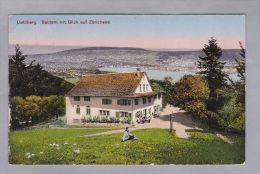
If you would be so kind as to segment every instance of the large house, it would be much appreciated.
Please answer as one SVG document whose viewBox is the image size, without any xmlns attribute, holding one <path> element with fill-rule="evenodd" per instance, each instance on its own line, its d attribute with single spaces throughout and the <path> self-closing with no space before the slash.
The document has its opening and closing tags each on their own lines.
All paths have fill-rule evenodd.
<svg viewBox="0 0 260 174">
<path fill-rule="evenodd" d="M 138 72 L 115 73 L 91 75 L 87 75 L 82 77 L 78 83 L 67 93 L 66 100 L 66 110 L 67 124 L 77 124 L 82 123 L 84 119 L 96 117 L 117 118 L 120 120 L 126 119 L 130 119 L 132 123 L 136 123 L 137 119 L 141 117 L 146 117 L 155 115 L 159 114 L 162 108 L 162 97 L 161 93 L 156 92 L 152 90 L 151 85 L 147 76 L 146 72 L 136 71 Z"/>
</svg>

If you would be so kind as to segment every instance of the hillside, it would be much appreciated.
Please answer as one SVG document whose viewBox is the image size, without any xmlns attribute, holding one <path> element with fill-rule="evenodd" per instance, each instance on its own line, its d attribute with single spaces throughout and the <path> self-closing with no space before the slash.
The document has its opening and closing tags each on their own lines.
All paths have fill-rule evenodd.
<svg viewBox="0 0 260 174">
<path fill-rule="evenodd" d="M 120 47 L 88 47 L 84 48 L 71 49 L 47 54 L 39 54 L 29 55 L 27 59 L 27 63 L 34 60 L 39 63 L 47 70 L 63 69 L 76 68 L 90 68 L 107 67 L 114 66 L 112 67 L 129 66 L 140 66 L 154 69 L 169 70 L 192 70 L 196 67 L 195 64 L 198 59 L 198 56 L 203 56 L 203 52 L 198 50 L 186 51 L 161 51 L 149 50 L 140 48 Z M 234 59 L 240 57 L 239 52 L 240 54 L 240 49 L 224 49 L 223 54 L 221 60 L 227 62 L 226 66 L 229 67 L 233 66 L 235 63 Z"/>
</svg>

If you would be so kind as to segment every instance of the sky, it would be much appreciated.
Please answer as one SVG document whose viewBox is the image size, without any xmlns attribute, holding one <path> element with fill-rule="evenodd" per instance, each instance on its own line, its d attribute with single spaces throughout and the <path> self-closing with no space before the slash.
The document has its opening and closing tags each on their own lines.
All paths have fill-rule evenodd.
<svg viewBox="0 0 260 174">
<path fill-rule="evenodd" d="M 209 38 L 213 37 L 218 40 L 219 46 L 224 49 L 239 48 L 239 41 L 245 43 L 245 15 L 9 15 L 9 44 L 32 45 L 73 46 L 95 46 L 130 47 L 147 48 L 170 49 L 201 49 L 207 43 Z M 80 24 L 80 22 L 90 20 L 101 21 L 109 21 L 109 24 Z M 58 21 L 58 24 L 41 24 L 42 20 L 49 21 Z M 20 24 L 27 21 L 35 21 L 37 25 L 31 24 Z M 78 21 L 79 24 L 68 24 L 68 20 Z M 60 21 L 66 21 L 66 24 L 60 24 Z"/>
</svg>

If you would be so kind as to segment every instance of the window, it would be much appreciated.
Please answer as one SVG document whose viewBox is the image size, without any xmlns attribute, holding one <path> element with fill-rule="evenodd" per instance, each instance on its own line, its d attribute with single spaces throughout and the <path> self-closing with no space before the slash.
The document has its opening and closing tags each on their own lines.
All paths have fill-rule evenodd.
<svg viewBox="0 0 260 174">
<path fill-rule="evenodd" d="M 119 112 L 120 117 L 128 117 L 128 112 Z"/>
<path fill-rule="evenodd" d="M 147 109 L 144 109 L 143 111 L 143 115 L 146 116 L 147 114 Z"/>
<path fill-rule="evenodd" d="M 119 118 L 120 117 L 119 112 L 116 112 L 116 118 Z"/>
<path fill-rule="evenodd" d="M 154 112 L 157 113 L 157 106 L 154 106 Z"/>
<path fill-rule="evenodd" d="M 110 99 L 102 99 L 102 104 L 104 105 L 108 105 L 112 104 L 112 100 Z"/>
<path fill-rule="evenodd" d="M 146 91 L 148 91 L 148 84 L 146 84 Z"/>
<path fill-rule="evenodd" d="M 119 99 L 121 100 L 117 100 L 117 104 L 120 105 L 131 105 L 131 100 L 123 99 Z"/>
<path fill-rule="evenodd" d="M 151 103 L 151 97 L 148 97 L 148 102 Z"/>
<path fill-rule="evenodd" d="M 133 100 L 135 101 L 135 105 L 138 105 L 139 103 L 138 104 L 139 100 L 137 99 Z"/>
<path fill-rule="evenodd" d="M 156 114 L 160 113 L 161 110 L 162 112 L 162 109 L 160 105 L 156 105 L 158 106 L 154 106 L 154 113 Z"/>
<path fill-rule="evenodd" d="M 148 113 L 149 114 L 151 114 L 151 108 L 149 108 Z"/>
<path fill-rule="evenodd" d="M 78 105 L 76 109 L 76 114 L 80 114 L 80 107 Z"/>
<path fill-rule="evenodd" d="M 143 84 L 143 92 L 145 92 L 145 84 Z"/>
<path fill-rule="evenodd" d="M 74 96 L 74 101 L 80 101 L 80 96 Z"/>
<path fill-rule="evenodd" d="M 146 102 L 146 98 L 144 96 L 143 100 L 143 104 L 147 103 Z"/>
<path fill-rule="evenodd" d="M 140 83 L 139 88 L 140 92 L 142 92 L 142 85 Z"/>
<path fill-rule="evenodd" d="M 158 96 L 159 99 L 161 99 L 161 93 L 159 93 Z"/>
<path fill-rule="evenodd" d="M 141 111 L 137 111 L 135 115 L 136 118 L 140 118 L 142 115 Z"/>
<path fill-rule="evenodd" d="M 162 107 L 159 105 L 157 105 L 158 111 L 162 112 L 160 111 L 162 111 Z"/>
<path fill-rule="evenodd" d="M 104 110 L 99 110 L 101 116 L 109 116 L 110 115 L 110 111 Z"/>
<path fill-rule="evenodd" d="M 84 101 L 90 101 L 90 97 L 88 96 L 84 96 Z"/>
<path fill-rule="evenodd" d="M 86 109 L 86 115 L 91 115 L 91 110 L 89 106 L 87 106 Z"/>
</svg>

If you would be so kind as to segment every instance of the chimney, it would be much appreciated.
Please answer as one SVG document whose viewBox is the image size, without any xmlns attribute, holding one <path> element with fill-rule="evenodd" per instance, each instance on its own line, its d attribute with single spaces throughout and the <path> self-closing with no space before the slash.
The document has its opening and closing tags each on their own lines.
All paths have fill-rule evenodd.
<svg viewBox="0 0 260 174">
<path fill-rule="evenodd" d="M 138 67 L 136 70 L 138 72 L 136 73 L 138 78 L 139 77 L 141 76 L 141 68 Z"/>
</svg>

